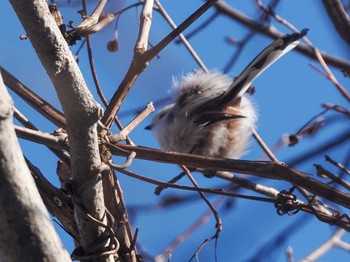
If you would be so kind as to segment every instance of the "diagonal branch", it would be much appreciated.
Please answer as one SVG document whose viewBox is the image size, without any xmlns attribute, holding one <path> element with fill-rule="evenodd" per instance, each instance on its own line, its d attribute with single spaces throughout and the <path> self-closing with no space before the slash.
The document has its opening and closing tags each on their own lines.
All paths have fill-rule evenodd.
<svg viewBox="0 0 350 262">
<path fill-rule="evenodd" d="M 188 18 L 167 36 L 151 49 L 147 51 L 148 36 L 150 25 L 151 12 L 153 7 L 153 1 L 149 0 L 145 2 L 142 14 L 141 27 L 138 40 L 136 45 L 134 58 L 126 75 L 113 96 L 109 105 L 102 119 L 103 124 L 108 127 L 112 124 L 114 117 L 118 112 L 124 100 L 142 71 L 147 67 L 148 63 L 152 59 L 181 33 L 195 21 L 214 4 L 218 0 L 210 0 L 206 2 Z M 152 7 L 150 3 L 150 2 L 152 2 Z"/>
<path fill-rule="evenodd" d="M 36 94 L 10 73 L 0 66 L 0 69 L 2 73 L 5 85 L 8 87 L 26 102 L 37 111 L 57 126 L 65 129 L 66 122 L 63 114 L 51 105 L 46 101 Z"/>
<path fill-rule="evenodd" d="M 30 129 L 29 132 L 33 133 L 33 131 L 39 131 L 39 129 L 33 124 L 19 111 L 15 108 L 14 111 L 14 115 L 17 120 L 27 129 Z M 70 166 L 70 157 L 66 152 L 61 149 L 53 148 L 55 147 L 50 147 L 51 142 L 47 141 L 48 142 L 43 142 L 43 140 L 41 140 L 57 157 L 63 161 L 69 166 Z M 29 138 L 22 134 L 24 136 L 21 136 L 17 131 L 17 136 L 25 139 L 32 140 Z M 37 140 L 33 140 L 31 141 L 38 142 Z M 57 140 L 52 140 L 55 141 Z"/>
<path fill-rule="evenodd" d="M 350 44 L 350 33 L 349 35 L 350 27 L 350 18 L 345 9 L 341 1 L 342 0 L 322 0 L 322 2 L 334 26 L 338 33 L 349 46 Z"/>
<path fill-rule="evenodd" d="M 67 44 L 49 11 L 46 0 L 35 0 L 31 1 L 21 0 L 12 0 L 10 1 L 28 36 L 37 54 L 53 83 L 56 90 L 66 117 L 67 125 L 67 132 L 69 136 L 70 146 L 72 175 L 75 187 L 75 203 L 84 208 L 75 208 L 74 210 L 80 236 L 80 241 L 85 252 L 95 243 L 96 237 L 101 236 L 105 230 L 104 228 L 95 223 L 91 223 L 85 219 L 86 216 L 83 210 L 87 210 L 94 218 L 106 223 L 104 199 L 102 187 L 102 182 L 98 178 L 100 174 L 93 171 L 101 165 L 98 146 L 97 123 L 101 115 L 101 108 L 93 98 L 87 87 L 82 74 Z"/>
<path fill-rule="evenodd" d="M 112 154 L 124 156 L 127 156 L 130 151 L 136 152 L 136 158 L 165 163 L 170 163 L 209 170 L 227 171 L 259 176 L 265 178 L 276 179 L 290 182 L 294 185 L 305 189 L 312 193 L 350 209 L 350 194 L 318 181 L 310 175 L 289 167 L 281 162 L 254 161 L 227 159 L 220 159 L 197 155 L 174 152 L 169 152 L 142 147 L 118 144 L 118 147 L 108 143 L 108 146 L 111 150 Z"/>
<path fill-rule="evenodd" d="M 258 23 L 254 22 L 254 20 L 243 14 L 237 11 L 229 5 L 223 1 L 220 1 L 215 4 L 218 12 L 233 19 L 242 24 L 255 31 L 270 37 L 274 39 L 280 38 L 283 34 L 281 33 L 275 28 L 271 26 L 267 27 Z M 331 65 L 340 69 L 348 71 L 350 70 L 350 62 L 341 58 L 332 56 L 321 51 L 321 54 L 327 64 Z M 300 52 L 311 58 L 316 60 L 317 58 L 313 50 L 313 49 L 301 44 L 300 44 L 294 49 Z"/>
</svg>

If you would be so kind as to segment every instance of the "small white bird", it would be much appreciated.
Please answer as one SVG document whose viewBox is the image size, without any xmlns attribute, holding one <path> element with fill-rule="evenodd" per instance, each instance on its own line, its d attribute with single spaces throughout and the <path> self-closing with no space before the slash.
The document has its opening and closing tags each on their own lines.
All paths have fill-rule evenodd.
<svg viewBox="0 0 350 262">
<path fill-rule="evenodd" d="M 279 58 L 292 49 L 298 44 L 298 40 L 309 31 L 305 29 L 298 33 L 286 35 L 276 40 L 261 52 L 242 72 L 239 76 L 232 81 L 228 76 L 217 72 L 201 73 L 197 72 L 188 74 L 175 84 L 178 94 L 174 103 L 163 108 L 154 117 L 151 125 L 146 129 L 152 129 L 162 149 L 221 158 L 240 158 L 246 151 L 252 131 L 257 119 L 256 109 L 250 99 L 244 94 L 250 86 L 254 79 Z"/>
</svg>

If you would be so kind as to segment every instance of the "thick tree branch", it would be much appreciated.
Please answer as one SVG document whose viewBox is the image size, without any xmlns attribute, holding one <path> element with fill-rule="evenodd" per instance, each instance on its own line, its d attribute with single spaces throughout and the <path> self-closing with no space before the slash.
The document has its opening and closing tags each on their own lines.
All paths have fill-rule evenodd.
<svg viewBox="0 0 350 262">
<path fill-rule="evenodd" d="M 0 256 L 2 261 L 23 261 L 23 257 L 28 261 L 71 261 L 69 255 L 62 245 L 56 233 L 37 190 L 33 179 L 30 174 L 20 149 L 12 123 L 13 109 L 13 103 L 4 85 L 0 75 L 0 170 Z"/>
<path fill-rule="evenodd" d="M 283 163 L 279 162 L 257 161 L 252 161 L 228 159 L 217 159 L 209 157 L 175 152 L 167 152 L 149 148 L 126 145 L 119 144 L 117 147 L 109 144 L 112 153 L 116 155 L 128 156 L 129 152 L 133 151 L 136 152 L 136 158 L 154 161 L 158 162 L 178 164 L 209 170 L 227 171 L 259 176 L 264 178 L 277 179 L 287 181 L 297 186 L 305 189 L 312 193 L 350 209 L 350 194 L 344 192 L 326 184 L 318 181 L 307 174 L 289 167 Z"/>
<path fill-rule="evenodd" d="M 74 184 L 75 214 L 80 236 L 80 241 L 85 252 L 88 253 L 91 247 L 95 245 L 96 237 L 103 236 L 104 228 L 86 219 L 86 212 L 102 222 L 107 223 L 102 186 L 99 173 L 92 172 L 101 165 L 98 147 L 97 126 L 96 122 L 98 121 L 101 115 L 101 108 L 94 100 L 86 85 L 85 81 L 67 44 L 50 13 L 47 4 L 46 0 L 36 0 L 32 1 L 20 0 L 12 0 L 10 1 L 43 65 L 52 81 L 58 94 L 60 100 L 64 111 L 67 123 L 67 129 L 71 148 L 71 165 Z"/>
</svg>

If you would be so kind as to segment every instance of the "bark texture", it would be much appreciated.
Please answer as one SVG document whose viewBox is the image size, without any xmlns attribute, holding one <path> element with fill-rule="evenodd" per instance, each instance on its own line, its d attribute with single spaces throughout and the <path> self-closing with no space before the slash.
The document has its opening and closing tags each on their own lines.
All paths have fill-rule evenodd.
<svg viewBox="0 0 350 262">
<path fill-rule="evenodd" d="M 0 182 L 0 261 L 71 261 L 68 253 L 64 248 L 57 235 L 30 173 L 27 166 L 17 140 L 12 121 L 13 109 L 13 102 L 6 90 L 0 74 Z"/>
</svg>

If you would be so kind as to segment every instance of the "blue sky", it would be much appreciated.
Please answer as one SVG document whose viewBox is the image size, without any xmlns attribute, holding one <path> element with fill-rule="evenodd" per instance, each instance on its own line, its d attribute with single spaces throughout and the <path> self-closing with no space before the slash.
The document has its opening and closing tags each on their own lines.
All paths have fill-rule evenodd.
<svg viewBox="0 0 350 262">
<path fill-rule="evenodd" d="M 268 145 L 273 146 L 284 134 L 295 132 L 311 118 L 322 110 L 321 104 L 325 102 L 347 106 L 347 102 L 330 82 L 307 64 L 312 61 L 293 50 L 272 66 L 253 83 L 257 90 L 253 98 L 259 110 L 258 131 Z M 287 230 L 288 238 L 272 257 L 264 256 L 269 261 L 286 261 L 284 251 L 288 246 L 292 246 L 296 260 L 303 258 L 330 237 L 335 228 L 319 221 L 314 217 L 300 212 L 294 217 L 278 216 L 272 204 L 241 200 L 234 200 L 234 207 L 228 210 L 218 209 L 222 217 L 224 229 L 218 242 L 218 261 L 247 261 L 269 241 L 273 241 L 282 230 Z M 49 102 L 59 108 L 59 103 L 55 91 L 28 40 L 20 41 L 18 36 L 25 33 L 8 2 L 4 2 L 0 11 L 2 41 L 0 45 L 0 64 Z M 146 210 L 131 216 L 133 229 L 140 228 L 139 241 L 150 254 L 156 255 L 181 232 L 190 226 L 207 210 L 206 205 L 193 194 L 168 189 L 163 196 L 176 194 L 194 199 L 187 204 L 163 210 Z M 149 66 L 137 81 L 120 111 L 134 109 L 170 95 L 172 78 L 199 68 L 182 45 L 172 44 L 160 53 L 160 58 L 150 62 Z M 106 43 L 112 39 L 114 24 L 92 37 L 95 61 L 100 82 L 108 99 L 112 96 L 129 66 L 138 29 L 135 10 L 130 10 L 119 19 L 119 52 L 111 53 L 106 50 Z M 281 2 L 277 9 L 278 13 L 299 29 L 309 28 L 308 37 L 314 45 L 330 54 L 349 59 L 348 48 L 337 35 L 319 1 L 313 0 L 308 1 L 297 0 Z M 190 42 L 209 69 L 223 70 L 236 48 L 223 40 L 227 37 L 241 39 L 249 31 L 225 17 L 219 17 L 204 30 L 191 38 Z M 330 123 L 314 137 L 303 140 L 298 145 L 281 149 L 275 154 L 280 161 L 288 161 L 350 128 L 345 118 L 340 118 L 335 124 Z M 127 207 L 146 206 L 159 202 L 160 198 L 153 194 L 154 186 L 119 174 Z M 29 142 L 20 141 L 24 152 L 56 186 L 58 182 L 55 172 L 57 159 L 43 147 Z M 186 261 L 204 239 L 213 235 L 215 222 L 211 216 L 210 220 L 175 251 L 172 261 Z M 162 180 L 168 180 L 180 171 L 176 166 L 135 160 L 131 169 L 141 174 Z M 235 76 L 264 48 L 273 40 L 258 34 L 247 45 L 229 74 Z M 201 5 L 203 1 L 167 0 L 162 2 L 177 25 Z M 43 131 L 52 132 L 55 128 L 14 95 L 13 96 L 16 106 Z M 132 133 L 131 138 L 136 144 L 159 148 L 153 134 L 143 129 L 151 122 L 149 117 Z M 154 45 L 170 32 L 170 28 L 159 15 L 155 12 L 149 42 Z M 235 1 L 229 0 L 229 4 L 253 18 L 258 18 L 255 1 L 240 0 Z M 79 57 L 79 64 L 92 93 L 98 101 L 89 69 L 85 48 Z M 303 171 L 314 174 L 314 163 L 322 164 L 331 170 L 337 172 L 329 164 L 325 163 L 322 154 L 295 167 Z M 319 261 L 343 261 L 350 258 L 345 251 L 334 248 Z M 61 9 L 66 22 L 73 19 L 77 25 L 80 21 L 75 8 L 65 5 Z M 345 145 L 327 153 L 339 162 L 344 161 L 349 151 Z M 225 184 L 217 179 L 208 179 L 196 174 L 200 186 L 221 187 Z M 210 243 L 200 253 L 201 261 L 214 261 L 214 244 Z M 254 141 L 249 154 L 244 159 L 258 160 L 264 153 Z M 70 252 L 73 248 L 72 240 L 58 228 L 62 240 Z M 281 190 L 291 187 L 286 183 L 272 181 L 262 182 Z M 108 8 L 111 12 L 119 9 L 121 5 L 126 5 L 127 1 L 110 1 Z M 349 83 L 336 68 L 331 68 L 340 82 L 348 89 Z M 190 32 L 211 14 L 212 10 L 185 32 Z M 282 32 L 289 33 L 288 28 L 272 22 Z M 124 124 L 133 119 L 131 115 L 121 118 Z M 72 46 L 72 52 L 76 51 L 78 46 Z M 212 195 L 210 199 L 214 201 L 217 197 Z M 335 114 L 326 114 L 327 118 Z M 247 194 L 253 194 L 247 191 L 241 192 Z M 347 234 L 344 239 L 350 241 Z M 116 158 L 116 162 L 124 160 Z"/>
</svg>

